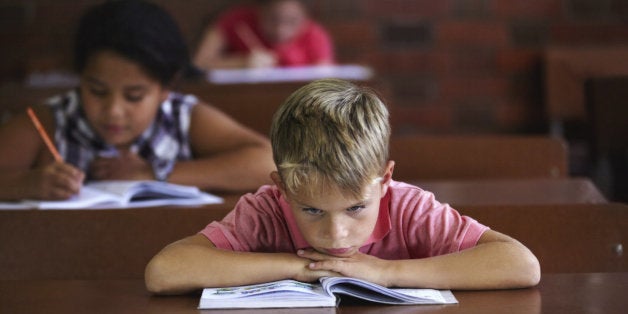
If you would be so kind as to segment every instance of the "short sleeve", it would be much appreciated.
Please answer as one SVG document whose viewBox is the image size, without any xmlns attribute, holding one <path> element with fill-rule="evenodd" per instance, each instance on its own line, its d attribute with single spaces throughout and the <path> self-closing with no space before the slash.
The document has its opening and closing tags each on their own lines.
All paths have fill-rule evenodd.
<svg viewBox="0 0 628 314">
<path fill-rule="evenodd" d="M 398 207 L 400 215 L 397 219 L 406 242 L 409 253 L 413 258 L 420 258 L 441 255 L 460 251 L 475 246 L 481 236 L 488 228 L 470 217 L 462 215 L 448 204 L 437 201 L 432 193 L 407 185 L 403 189 L 407 190 L 390 199 Z"/>
<path fill-rule="evenodd" d="M 268 185 L 254 194 L 247 194 L 241 197 L 231 212 L 222 220 L 209 223 L 200 233 L 207 237 L 218 248 L 238 251 L 261 252 L 284 252 L 292 250 L 286 240 L 290 238 L 289 232 L 279 206 L 278 197 Z"/>
</svg>

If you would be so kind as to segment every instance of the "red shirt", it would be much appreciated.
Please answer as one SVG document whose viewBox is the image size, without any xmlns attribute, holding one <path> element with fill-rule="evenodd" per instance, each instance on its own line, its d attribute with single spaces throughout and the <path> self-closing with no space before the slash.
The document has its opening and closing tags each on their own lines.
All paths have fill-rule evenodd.
<svg viewBox="0 0 628 314">
<path fill-rule="evenodd" d="M 433 194 L 411 185 L 393 181 L 380 203 L 380 212 L 374 229 L 370 237 L 359 250 L 363 253 L 387 259 L 414 259 L 446 254 L 463 250 L 475 246 L 480 237 L 488 228 L 468 216 L 461 215 L 447 204 L 436 201 Z M 206 236 L 216 247 L 236 251 L 265 252 L 287 252 L 294 253 L 299 249 L 310 247 L 299 230 L 289 205 L 275 186 L 263 186 L 254 194 L 247 194 L 242 197 L 231 212 L 221 221 L 215 221 L 206 226 L 200 233 Z"/>
<path fill-rule="evenodd" d="M 239 25 L 243 24 L 249 27 L 267 49 L 272 50 L 278 58 L 278 66 L 300 66 L 316 64 L 324 61 L 329 62 L 334 62 L 333 47 L 330 37 L 326 32 L 322 26 L 311 20 L 306 21 L 298 35 L 288 42 L 275 45 L 270 44 L 264 37 L 259 21 L 259 16 L 255 7 L 239 7 L 227 12 L 220 17 L 217 23 L 219 29 L 222 33 L 227 43 L 227 51 L 231 53 L 248 53 L 250 50 L 237 33 L 235 28 Z"/>
</svg>

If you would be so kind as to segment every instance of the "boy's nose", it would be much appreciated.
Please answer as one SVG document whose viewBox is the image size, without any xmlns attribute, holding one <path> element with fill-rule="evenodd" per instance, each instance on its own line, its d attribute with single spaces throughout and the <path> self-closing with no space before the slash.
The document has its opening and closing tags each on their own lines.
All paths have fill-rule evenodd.
<svg viewBox="0 0 628 314">
<path fill-rule="evenodd" d="M 332 240 L 339 240 L 343 239 L 347 237 L 349 233 L 349 229 L 345 222 L 341 221 L 343 220 L 339 218 L 331 218 L 329 221 L 327 229 L 328 237 Z"/>
</svg>

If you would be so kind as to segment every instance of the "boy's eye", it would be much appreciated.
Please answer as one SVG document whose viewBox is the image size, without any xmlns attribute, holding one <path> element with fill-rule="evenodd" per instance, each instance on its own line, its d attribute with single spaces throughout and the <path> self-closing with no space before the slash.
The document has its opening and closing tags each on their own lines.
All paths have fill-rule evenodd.
<svg viewBox="0 0 628 314">
<path fill-rule="evenodd" d="M 357 206 L 353 206 L 347 209 L 347 211 L 353 213 L 358 212 L 366 207 L 363 205 L 355 205 Z"/>
<path fill-rule="evenodd" d="M 303 211 L 308 214 L 313 215 L 321 215 L 322 213 L 323 212 L 319 209 L 313 208 L 302 208 Z"/>
</svg>

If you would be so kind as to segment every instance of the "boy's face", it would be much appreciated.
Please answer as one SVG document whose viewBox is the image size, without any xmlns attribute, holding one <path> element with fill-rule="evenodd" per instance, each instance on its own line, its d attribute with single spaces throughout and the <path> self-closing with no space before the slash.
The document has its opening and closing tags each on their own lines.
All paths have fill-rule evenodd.
<svg viewBox="0 0 628 314">
<path fill-rule="evenodd" d="M 365 186 L 361 198 L 347 197 L 334 188 L 330 188 L 319 191 L 311 196 L 288 194 L 278 185 L 290 205 L 298 227 L 305 239 L 316 251 L 335 256 L 349 256 L 357 252 L 365 243 L 371 235 L 378 220 L 380 200 L 385 194 L 389 185 L 392 171 L 392 165 L 382 179 Z M 277 174 L 272 180 L 280 179 Z"/>
<path fill-rule="evenodd" d="M 162 101 L 167 97 L 168 91 L 156 80 L 148 76 L 139 65 L 111 51 L 103 51 L 93 55 L 89 60 L 81 76 L 81 95 L 86 116 L 92 127 L 104 141 L 121 149 L 125 149 L 150 126 Z"/>
</svg>

